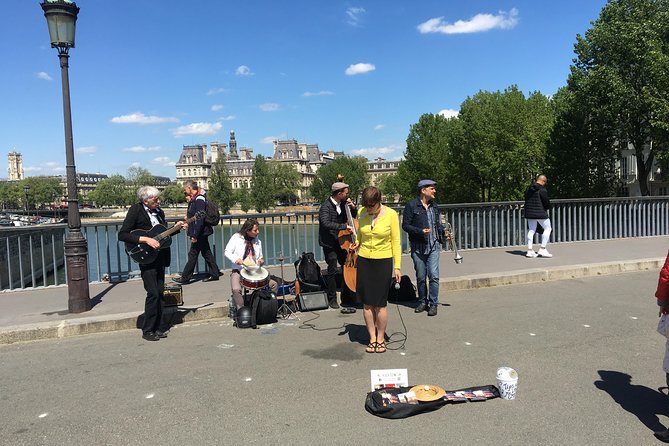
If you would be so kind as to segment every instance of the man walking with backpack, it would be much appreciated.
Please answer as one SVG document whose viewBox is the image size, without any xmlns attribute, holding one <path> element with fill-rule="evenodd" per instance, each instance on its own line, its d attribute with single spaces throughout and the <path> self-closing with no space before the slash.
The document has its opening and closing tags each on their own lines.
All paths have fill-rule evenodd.
<svg viewBox="0 0 669 446">
<path fill-rule="evenodd" d="M 198 219 L 189 225 L 187 234 L 190 238 L 191 242 L 191 246 L 188 255 L 188 260 L 184 268 L 180 278 L 173 279 L 176 283 L 186 284 L 191 282 L 198 256 L 201 253 L 207 265 L 209 276 L 202 280 L 205 282 L 215 280 L 219 280 L 220 273 L 208 241 L 208 236 L 214 233 L 211 225 L 207 223 L 204 219 Z M 207 202 L 196 182 L 192 180 L 187 180 L 183 186 L 184 194 L 189 203 L 187 213 L 188 218 L 192 217 L 197 213 L 201 211 L 206 214 Z"/>
</svg>

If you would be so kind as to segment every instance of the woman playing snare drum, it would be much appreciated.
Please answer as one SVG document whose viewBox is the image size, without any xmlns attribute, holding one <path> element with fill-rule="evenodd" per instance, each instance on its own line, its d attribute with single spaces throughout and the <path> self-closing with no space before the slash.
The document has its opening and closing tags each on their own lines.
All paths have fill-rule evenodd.
<svg viewBox="0 0 669 446">
<path fill-rule="evenodd" d="M 244 306 L 244 300 L 242 295 L 241 278 L 240 270 L 244 266 L 262 266 L 264 262 L 262 251 L 262 244 L 258 237 L 259 231 L 259 222 L 254 218 L 249 218 L 244 223 L 238 233 L 235 233 L 228 242 L 225 249 L 225 256 L 233 263 L 230 278 L 233 299 L 237 308 L 238 309 Z M 276 281 L 269 279 L 269 286 L 276 295 L 278 289 L 278 285 Z"/>
</svg>

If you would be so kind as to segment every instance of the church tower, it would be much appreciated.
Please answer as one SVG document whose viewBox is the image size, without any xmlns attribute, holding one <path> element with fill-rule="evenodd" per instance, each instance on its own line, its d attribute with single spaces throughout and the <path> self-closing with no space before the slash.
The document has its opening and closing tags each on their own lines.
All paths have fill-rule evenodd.
<svg viewBox="0 0 669 446">
<path fill-rule="evenodd" d="M 15 181 L 24 179 L 24 173 L 21 153 L 13 151 L 8 154 L 8 179 L 11 181 Z"/>
</svg>

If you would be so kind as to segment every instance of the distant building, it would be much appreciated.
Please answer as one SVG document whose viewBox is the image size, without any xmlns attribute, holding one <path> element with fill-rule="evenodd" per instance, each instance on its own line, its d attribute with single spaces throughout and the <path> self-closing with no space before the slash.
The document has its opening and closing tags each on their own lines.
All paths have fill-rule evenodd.
<svg viewBox="0 0 669 446">
<path fill-rule="evenodd" d="M 80 194 L 83 199 L 87 198 L 89 193 L 96 189 L 97 185 L 100 181 L 108 178 L 109 175 L 97 173 L 78 173 L 76 175 L 76 183 L 77 193 Z M 57 177 L 64 192 L 64 196 L 60 198 L 60 201 L 66 201 L 67 187 L 67 175 L 61 175 Z"/>
<path fill-rule="evenodd" d="M 376 186 L 382 176 L 392 175 L 397 173 L 398 167 L 401 160 L 387 160 L 380 157 L 375 160 L 367 162 L 367 172 L 370 176 L 371 184 Z"/>
<path fill-rule="evenodd" d="M 23 169 L 22 154 L 15 151 L 13 151 L 8 153 L 8 181 L 16 181 L 24 179 L 24 171 Z"/>
</svg>

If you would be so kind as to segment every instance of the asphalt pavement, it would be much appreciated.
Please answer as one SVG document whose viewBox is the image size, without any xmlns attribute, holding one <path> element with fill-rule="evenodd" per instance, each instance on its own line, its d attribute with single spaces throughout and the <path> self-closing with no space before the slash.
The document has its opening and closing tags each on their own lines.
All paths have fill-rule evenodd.
<svg viewBox="0 0 669 446">
<path fill-rule="evenodd" d="M 668 397 L 657 389 L 665 385 L 662 364 L 664 340 L 656 331 L 657 311 L 653 296 L 658 272 L 649 270 L 525 284 L 468 289 L 443 293 L 438 317 L 415 314 L 410 306 L 389 306 L 390 350 L 383 354 L 365 354 L 366 333 L 361 314 L 345 315 L 332 310 L 302 314 L 253 331 L 234 328 L 226 318 L 177 325 L 160 342 L 144 342 L 134 329 L 0 346 L 2 378 L 0 382 L 0 440 L 6 445 L 230 445 L 235 444 L 364 445 L 641 445 L 658 443 L 651 433 L 667 426 Z M 513 367 L 519 374 L 517 399 L 446 405 L 437 411 L 399 420 L 387 420 L 368 414 L 363 407 L 372 369 L 407 368 L 410 384 L 435 384 L 448 390 L 495 383 L 495 372 L 499 366 Z M 508 263 L 526 260 L 509 253 Z M 465 262 L 474 260 L 474 253 L 465 253 Z M 555 260 L 562 247 L 554 246 Z"/>
</svg>

